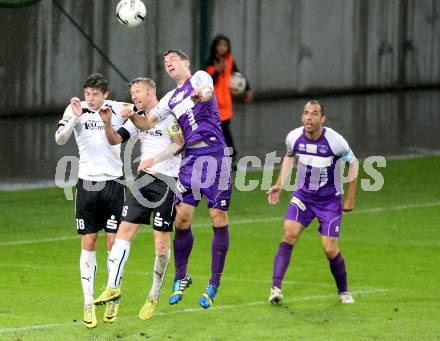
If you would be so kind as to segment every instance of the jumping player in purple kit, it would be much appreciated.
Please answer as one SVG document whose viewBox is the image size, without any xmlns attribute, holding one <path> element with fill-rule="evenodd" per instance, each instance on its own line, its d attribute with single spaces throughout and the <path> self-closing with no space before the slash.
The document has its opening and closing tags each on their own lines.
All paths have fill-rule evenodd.
<svg viewBox="0 0 440 341">
<path fill-rule="evenodd" d="M 203 194 L 206 198 L 212 222 L 214 235 L 212 242 L 212 259 L 211 266 L 212 274 L 205 292 L 201 295 L 199 303 L 205 309 L 211 307 L 219 287 L 227 253 L 229 248 L 228 211 L 231 193 L 231 165 L 230 158 L 225 156 L 225 150 L 226 146 L 222 132 L 218 108 L 211 76 L 203 70 L 191 75 L 189 58 L 185 53 L 179 50 L 169 50 L 164 55 L 164 66 L 167 73 L 176 83 L 177 87 L 165 95 L 156 107 L 151 110 L 148 116 L 140 116 L 133 112 L 128 116 L 139 129 L 148 129 L 156 123 L 171 114 L 175 116 L 182 129 L 186 142 L 183 159 L 180 167 L 177 187 L 181 195 L 176 195 L 176 209 L 174 251 L 174 259 L 176 271 L 172 294 L 168 303 L 175 304 L 182 299 L 184 290 L 192 283 L 192 278 L 187 272 L 188 261 L 193 245 L 194 240 L 191 228 L 194 212 L 200 201 Z"/>
<path fill-rule="evenodd" d="M 324 251 L 329 261 L 330 269 L 334 277 L 338 291 L 340 303 L 345 304 L 355 303 L 347 288 L 347 278 L 344 258 L 338 248 L 338 241 L 343 211 L 348 212 L 352 210 L 355 204 L 356 178 L 358 167 L 358 162 L 345 139 L 331 128 L 323 127 L 326 119 L 324 107 L 317 100 L 311 100 L 305 104 L 301 119 L 304 126 L 291 131 L 287 136 L 286 141 L 287 149 L 276 184 L 268 192 L 268 203 L 273 204 L 278 203 L 283 185 L 290 177 L 293 164 L 296 160 L 297 170 L 295 188 L 285 216 L 283 237 L 274 259 L 272 283 L 269 299 L 272 304 L 278 304 L 282 302 L 283 296 L 281 289 L 283 279 L 289 265 L 293 247 L 303 231 L 311 222 L 317 216 Z M 345 162 L 349 163 L 348 176 L 349 180 L 346 198 L 342 204 L 342 194 L 341 169 Z"/>
</svg>

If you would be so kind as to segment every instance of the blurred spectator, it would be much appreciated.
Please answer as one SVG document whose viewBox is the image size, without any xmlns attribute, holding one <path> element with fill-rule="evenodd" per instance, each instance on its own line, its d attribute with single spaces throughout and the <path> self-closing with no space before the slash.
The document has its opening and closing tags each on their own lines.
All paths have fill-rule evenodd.
<svg viewBox="0 0 440 341">
<path fill-rule="evenodd" d="M 233 138 L 231 133 L 230 126 L 231 120 L 233 116 L 233 110 L 232 95 L 237 95 L 238 94 L 230 89 L 230 80 L 233 72 L 240 72 L 231 53 L 231 44 L 229 38 L 223 35 L 219 34 L 213 40 L 210 47 L 210 54 L 207 63 L 207 72 L 212 76 L 214 84 L 214 88 L 218 104 L 223 132 L 227 146 L 233 148 L 233 168 L 237 167 L 236 166 L 237 150 L 234 146 Z M 244 95 L 244 101 L 249 104 L 253 98 L 253 93 L 247 80 Z"/>
</svg>

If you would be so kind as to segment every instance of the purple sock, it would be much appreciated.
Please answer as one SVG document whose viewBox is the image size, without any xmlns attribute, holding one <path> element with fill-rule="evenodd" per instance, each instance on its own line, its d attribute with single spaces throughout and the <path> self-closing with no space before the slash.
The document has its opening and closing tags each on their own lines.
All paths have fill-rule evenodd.
<svg viewBox="0 0 440 341">
<path fill-rule="evenodd" d="M 174 260 L 176 272 L 175 275 L 175 279 L 182 279 L 186 277 L 187 271 L 187 267 L 188 261 L 193 245 L 194 240 L 191 228 L 187 229 L 180 229 L 176 227 L 175 231 L 175 235 L 173 243 L 174 247 Z"/>
<path fill-rule="evenodd" d="M 281 289 L 283 279 L 290 262 L 292 251 L 294 246 L 286 242 L 280 242 L 277 252 L 274 259 L 273 271 L 272 282 L 272 286 L 277 287 Z"/>
<path fill-rule="evenodd" d="M 214 233 L 212 243 L 212 260 L 211 265 L 212 275 L 210 279 L 209 284 L 213 285 L 217 287 L 220 285 L 220 281 L 224 266 L 226 257 L 229 247 L 229 234 L 228 225 L 222 227 L 213 227 L 213 231 Z"/>
<path fill-rule="evenodd" d="M 339 293 L 347 291 L 347 281 L 345 264 L 344 259 L 341 253 L 339 252 L 337 256 L 329 261 L 330 267 L 330 269 L 335 279 L 336 284 Z"/>
</svg>

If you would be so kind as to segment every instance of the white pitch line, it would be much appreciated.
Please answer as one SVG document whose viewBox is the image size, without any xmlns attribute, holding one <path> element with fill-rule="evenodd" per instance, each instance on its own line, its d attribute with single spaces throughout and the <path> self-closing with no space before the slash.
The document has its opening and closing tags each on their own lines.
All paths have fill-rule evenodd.
<svg viewBox="0 0 440 341">
<path fill-rule="evenodd" d="M 346 214 L 352 215 L 357 214 L 371 213 L 375 213 L 393 210 L 401 210 L 417 208 L 431 207 L 440 206 L 440 201 L 436 202 L 424 203 L 417 204 L 395 205 L 397 206 L 382 207 L 361 209 L 355 210 Z M 23 240 L 4 242 L 0 242 L 0 246 L 9 246 L 29 244 L 36 244 L 40 243 L 53 242 L 65 240 L 72 240 L 79 239 L 78 235 L 73 236 L 63 236 L 50 238 L 27 240 Z M 284 216 L 277 217 L 266 217 L 251 219 L 232 220 L 230 223 L 231 226 L 235 225 L 239 225 L 262 222 L 282 221 L 284 218 Z M 205 226 L 210 223 L 199 223 L 192 226 L 195 227 L 201 227 Z M 139 230 L 138 233 L 144 233 L 149 232 L 149 230 Z"/>
<path fill-rule="evenodd" d="M 36 244 L 40 243 L 51 242 L 67 240 L 79 239 L 79 237 L 77 236 L 60 236 L 62 237 L 57 237 L 41 239 L 29 240 L 23 240 L 7 242 L 2 242 L 1 241 L 0 246 L 16 245 L 29 244 Z"/>
<path fill-rule="evenodd" d="M 59 266 L 47 265 L 20 264 L 7 263 L 0 263 L 0 267 L 21 268 L 27 268 L 33 270 L 41 270 L 46 269 L 48 270 L 59 269 Z M 316 282 L 310 281 L 298 281 L 284 280 L 282 285 L 307 285 L 323 287 L 332 287 L 335 285 L 331 283 Z M 264 280 L 254 279 L 239 278 L 226 276 L 224 281 L 227 280 L 229 282 L 236 282 L 262 284 L 271 285 L 271 279 Z M 125 275 L 144 276 L 150 276 L 154 275 L 150 272 L 134 271 L 129 271 L 125 270 L 124 273 Z M 80 270 L 77 268 L 71 268 L 63 267 L 63 271 L 77 272 Z M 206 276 L 198 275 L 191 274 L 192 278 L 197 279 L 206 279 Z M 363 286 L 364 289 L 369 289 L 371 288 Z"/>
<path fill-rule="evenodd" d="M 71 322 L 67 323 L 39 325 L 25 326 L 21 327 L 0 329 L 0 336 L 8 333 L 25 332 L 35 330 L 39 330 L 56 329 L 66 327 L 79 326 L 81 322 Z M 229 309 L 233 309 L 239 307 L 240 309 L 244 307 L 264 305 L 270 305 L 266 300 L 262 301 L 257 301 L 241 304 L 234 304 L 213 306 L 209 311 L 215 311 Z M 325 295 L 314 295 L 310 296 L 296 297 L 284 300 L 284 303 L 307 301 L 318 300 L 322 299 L 335 298 L 337 294 L 327 294 Z M 206 312 L 206 310 L 199 308 L 194 308 L 178 309 L 168 312 L 159 312 L 155 313 L 155 316 L 165 316 L 177 314 L 196 313 Z M 386 293 L 390 291 L 389 289 L 376 288 L 378 289 L 362 290 L 352 292 L 354 296 L 359 295 L 363 295 L 379 293 Z M 131 315 L 133 316 L 118 317 L 118 320 L 138 320 L 137 316 Z"/>
</svg>

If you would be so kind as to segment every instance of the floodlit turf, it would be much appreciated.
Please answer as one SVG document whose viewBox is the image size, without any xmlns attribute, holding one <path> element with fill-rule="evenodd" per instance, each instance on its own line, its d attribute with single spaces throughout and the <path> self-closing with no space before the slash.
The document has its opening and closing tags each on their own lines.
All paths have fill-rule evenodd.
<svg viewBox="0 0 440 341">
<path fill-rule="evenodd" d="M 272 306 L 267 301 L 271 282 L 272 262 L 282 232 L 282 220 L 290 194 L 285 193 L 279 205 L 272 207 L 267 204 L 264 191 L 259 189 L 249 193 L 234 192 L 230 214 L 231 226 L 231 245 L 220 290 L 212 309 L 206 311 L 198 306 L 198 300 L 210 276 L 210 242 L 212 234 L 205 207 L 198 210 L 194 227 L 195 244 L 188 269 L 193 277 L 193 285 L 186 291 L 182 302 L 173 307 L 167 304 L 175 267 L 170 266 L 156 314 L 148 321 L 139 321 L 136 315 L 143 304 L 150 286 L 154 254 L 150 228 L 143 227 L 133 243 L 124 278 L 120 318 L 112 325 L 102 323 L 103 307 L 98 307 L 98 327 L 88 331 L 82 324 L 82 293 L 79 275 L 79 243 L 73 218 L 73 202 L 65 200 L 61 188 L 0 193 L 1 238 L 0 243 L 0 340 L 256 340 L 440 340 L 440 302 L 438 292 L 440 277 L 440 157 L 426 157 L 412 159 L 388 161 L 386 169 L 381 169 L 385 179 L 384 188 L 379 192 L 358 191 L 356 211 L 344 215 L 340 245 L 347 264 L 349 285 L 356 301 L 355 305 L 343 306 L 338 303 L 335 286 L 322 250 L 315 222 L 304 234 L 294 250 L 291 266 L 287 273 L 283 287 L 286 302 L 281 306 Z M 98 274 L 95 294 L 105 285 L 106 273 L 104 245 L 101 240 L 98 257 Z M 262 173 L 252 173 L 248 178 L 259 179 Z"/>
</svg>

